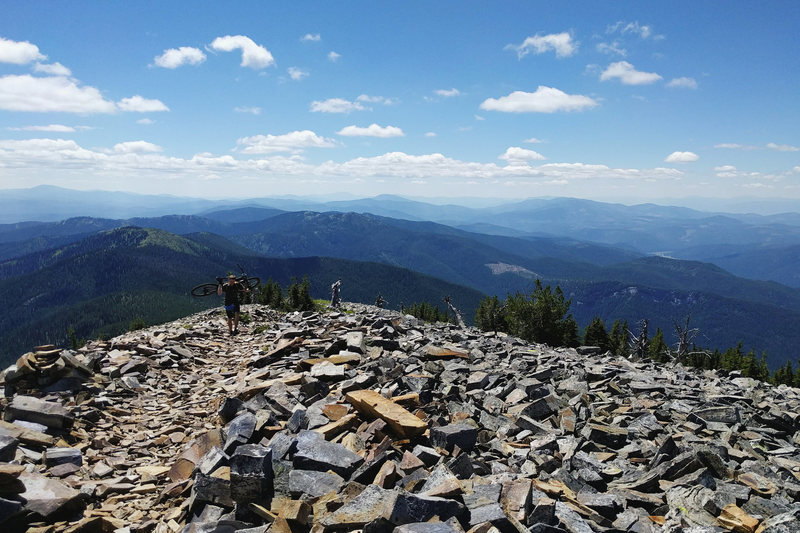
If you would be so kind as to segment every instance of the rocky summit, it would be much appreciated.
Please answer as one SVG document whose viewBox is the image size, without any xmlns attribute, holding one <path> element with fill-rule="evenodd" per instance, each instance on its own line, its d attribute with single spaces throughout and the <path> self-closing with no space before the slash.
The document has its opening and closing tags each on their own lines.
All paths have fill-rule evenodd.
<svg viewBox="0 0 800 533">
<path fill-rule="evenodd" d="M 443 324 L 427 324 L 407 315 L 358 304 L 345 304 L 342 310 L 282 314 L 261 305 L 244 306 L 250 318 L 238 336 L 230 336 L 219 309 L 87 345 L 75 351 L 40 345 L 3 373 L 3 419 L 0 423 L 0 525 L 5 531 L 134 532 L 448 532 L 738 532 L 781 533 L 800 531 L 800 390 L 746 379 L 735 372 L 705 371 L 605 355 L 592 348 L 564 349 L 526 343 L 514 337 Z"/>
</svg>

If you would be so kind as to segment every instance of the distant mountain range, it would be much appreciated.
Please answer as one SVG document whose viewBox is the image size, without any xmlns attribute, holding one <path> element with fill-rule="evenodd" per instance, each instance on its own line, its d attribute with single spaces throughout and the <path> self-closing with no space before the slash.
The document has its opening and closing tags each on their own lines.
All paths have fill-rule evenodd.
<svg viewBox="0 0 800 533">
<path fill-rule="evenodd" d="M 713 212 L 651 204 L 625 205 L 566 198 L 532 199 L 514 202 L 483 202 L 484 208 L 422 202 L 385 194 L 372 198 L 332 201 L 298 198 L 264 198 L 220 201 L 114 192 L 87 192 L 41 186 L 35 188 L 0 191 L 0 243 L 10 243 L 2 235 L 6 230 L 39 225 L 29 221 L 56 222 L 77 217 L 107 218 L 128 224 L 148 226 L 148 219 L 171 215 L 196 215 L 223 225 L 258 221 L 286 211 L 354 212 L 410 221 L 430 221 L 475 233 L 524 238 L 529 237 L 563 239 L 607 245 L 643 255 L 654 254 L 683 259 L 711 262 L 741 277 L 774 281 L 800 288 L 800 269 L 792 268 L 797 262 L 800 239 L 800 211 L 791 202 L 774 200 L 769 204 L 773 209 L 786 208 L 786 212 L 768 215 Z M 26 251 L 34 251 L 36 246 L 57 245 L 70 240 L 53 239 L 52 227 L 32 229 L 28 238 L 37 235 L 44 237 L 40 243 L 25 243 Z M 226 235 L 242 235 L 242 228 L 225 231 L 209 226 L 204 230 Z M 11 258 L 14 254 L 0 244 L 0 258 Z M 163 230 L 185 233 L 185 227 L 167 228 L 164 220 Z M 756 205 L 763 209 L 765 202 L 760 200 Z M 708 199 L 706 205 L 720 204 Z M 21 242 L 21 233 L 13 237 Z"/>
<path fill-rule="evenodd" d="M 571 310 L 582 327 L 597 315 L 608 323 L 620 317 L 633 325 L 644 317 L 650 319 L 651 331 L 660 326 L 671 343 L 673 323 L 692 315 L 692 325 L 701 329 L 700 345 L 725 349 L 743 340 L 746 349 L 767 350 L 771 369 L 794 357 L 800 336 L 800 273 L 800 213 L 764 216 L 711 214 L 689 209 L 651 205 L 628 206 L 571 199 L 538 199 L 480 208 L 429 204 L 388 195 L 369 199 L 318 203 L 294 199 L 262 207 L 257 200 L 248 205 L 231 205 L 200 201 L 197 212 L 149 217 L 115 218 L 76 217 L 52 222 L 17 222 L 0 225 L 0 295 L 5 301 L 46 302 L 36 314 L 19 313 L 20 338 L 27 342 L 49 322 L 55 326 L 52 335 L 64 335 L 64 312 L 73 318 L 88 314 L 83 309 L 97 298 L 120 298 L 118 287 L 134 279 L 126 296 L 130 309 L 169 308 L 172 317 L 195 310 L 199 303 L 186 297 L 186 284 L 205 280 L 241 261 L 253 274 L 289 282 L 290 277 L 308 275 L 317 296 L 326 297 L 332 279 L 346 275 L 344 298 L 371 303 L 379 291 L 394 305 L 425 299 L 436 302 L 445 293 L 460 294 L 464 313 L 470 317 L 481 295 L 530 293 L 537 277 L 547 284 L 559 285 L 573 301 Z M 162 270 L 169 282 L 154 293 L 172 298 L 169 306 L 150 293 L 141 305 L 133 294 L 147 285 Z M 54 283 L 61 289 L 18 293 L 15 285 L 46 287 Z M 106 270 L 120 269 L 119 276 L 109 286 L 102 281 Z M 95 327 L 97 331 L 122 327 L 126 317 Z M 48 304 L 59 308 L 43 322 L 38 318 Z M 72 280 L 83 292 L 66 291 L 65 280 Z M 321 204 L 326 210 L 294 209 Z M 82 267 L 87 268 L 86 280 L 76 274 Z M 0 336 L 0 346 L 4 349 L 9 337 Z M 83 287 L 96 276 L 92 291 Z M 401 285 L 391 280 L 399 276 L 408 282 Z M 137 268 L 118 267 L 120 261 Z"/>
</svg>

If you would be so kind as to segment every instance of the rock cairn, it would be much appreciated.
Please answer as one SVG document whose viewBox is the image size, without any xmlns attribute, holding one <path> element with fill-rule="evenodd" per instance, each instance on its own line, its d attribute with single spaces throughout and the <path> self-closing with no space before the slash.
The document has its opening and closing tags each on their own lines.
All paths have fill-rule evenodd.
<svg viewBox="0 0 800 533">
<path fill-rule="evenodd" d="M 39 346 L 4 373 L 4 420 L 0 425 L 0 525 L 8 530 L 141 533 L 353 531 L 376 532 L 656 532 L 667 531 L 800 532 L 800 390 L 772 386 L 727 372 L 703 372 L 598 354 L 595 349 L 555 349 L 504 335 L 440 324 L 433 325 L 371 306 L 345 303 L 345 311 L 280 314 L 264 306 L 244 306 L 251 319 L 240 336 L 228 337 L 224 319 L 217 309 L 71 351 Z"/>
</svg>

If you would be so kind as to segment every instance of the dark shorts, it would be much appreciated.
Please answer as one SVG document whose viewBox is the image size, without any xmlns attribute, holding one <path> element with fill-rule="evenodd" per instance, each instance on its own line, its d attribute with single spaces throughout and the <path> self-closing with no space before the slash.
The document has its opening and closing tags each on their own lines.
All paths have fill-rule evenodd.
<svg viewBox="0 0 800 533">
<path fill-rule="evenodd" d="M 239 302 L 234 304 L 226 305 L 224 307 L 228 318 L 234 318 L 236 313 L 240 313 L 240 306 Z"/>
</svg>

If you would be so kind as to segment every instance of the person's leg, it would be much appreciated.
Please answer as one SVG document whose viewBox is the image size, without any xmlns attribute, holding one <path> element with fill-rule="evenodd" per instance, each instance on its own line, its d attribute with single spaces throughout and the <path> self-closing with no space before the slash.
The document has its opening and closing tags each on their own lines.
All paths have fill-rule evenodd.
<svg viewBox="0 0 800 533">
<path fill-rule="evenodd" d="M 235 312 L 234 321 L 234 331 L 237 332 L 238 332 L 238 325 L 240 316 L 240 312 L 238 311 Z"/>
<path fill-rule="evenodd" d="M 229 331 L 230 334 L 234 333 L 233 332 L 233 322 L 234 314 L 233 310 L 229 310 L 227 307 L 226 310 L 227 324 Z"/>
</svg>

